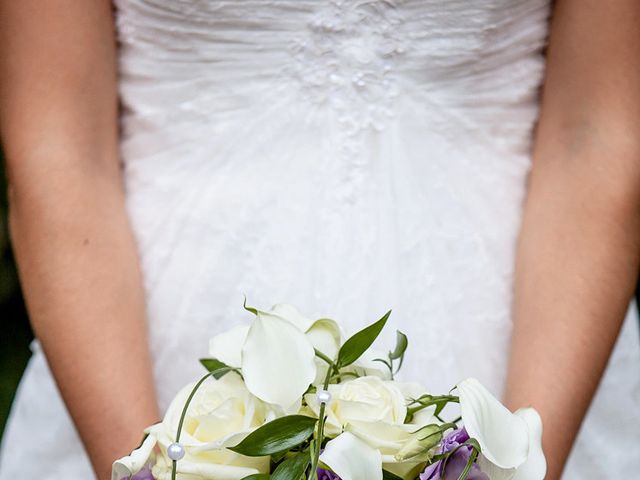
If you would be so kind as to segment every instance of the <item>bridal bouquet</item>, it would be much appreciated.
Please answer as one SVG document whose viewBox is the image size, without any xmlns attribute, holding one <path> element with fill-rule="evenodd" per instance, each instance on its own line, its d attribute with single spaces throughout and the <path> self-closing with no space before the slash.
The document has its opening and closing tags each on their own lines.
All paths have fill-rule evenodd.
<svg viewBox="0 0 640 480">
<path fill-rule="evenodd" d="M 446 395 L 435 395 L 416 384 L 393 380 L 401 365 L 409 341 L 400 331 L 394 349 L 382 354 L 371 348 L 391 313 L 345 340 L 339 325 L 331 319 L 309 320 L 290 305 L 278 304 L 268 312 L 245 306 L 255 317 L 250 326 L 238 326 L 209 340 L 210 358 L 200 360 L 208 372 L 197 382 L 188 385 L 174 398 L 162 422 L 145 429 L 146 437 L 139 448 L 113 464 L 112 480 L 436 480 L 440 479 L 543 480 L 547 468 L 541 446 L 541 419 L 533 408 L 523 408 L 512 414 L 475 379 L 463 380 Z"/>
</svg>

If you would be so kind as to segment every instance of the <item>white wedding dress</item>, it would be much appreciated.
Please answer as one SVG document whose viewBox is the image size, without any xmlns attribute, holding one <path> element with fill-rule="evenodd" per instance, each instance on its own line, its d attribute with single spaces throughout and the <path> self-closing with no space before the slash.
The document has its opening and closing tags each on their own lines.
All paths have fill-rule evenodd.
<svg viewBox="0 0 640 480">
<path fill-rule="evenodd" d="M 411 338 L 403 375 L 420 381 L 436 392 L 447 392 L 455 382 L 473 375 L 499 394 L 504 383 L 510 333 L 514 254 L 530 162 L 532 128 L 536 121 L 550 6 L 548 0 L 234 0 L 120 0 L 116 2 L 118 35 L 121 43 L 122 147 L 130 217 L 137 237 L 145 280 L 157 388 L 163 409 L 182 385 L 203 372 L 197 358 L 206 355 L 208 337 L 250 317 L 242 308 L 243 293 L 251 305 L 263 307 L 282 301 L 294 304 L 309 316 L 331 316 L 355 331 L 394 308 L 385 339 L 391 346 L 398 327 Z M 635 478 L 640 470 L 639 438 L 640 358 L 637 319 L 632 308 L 601 387 L 576 446 L 565 479 Z M 91 479 L 90 467 L 36 342 L 35 353 L 20 388 L 3 446 L 0 480 Z"/>
</svg>

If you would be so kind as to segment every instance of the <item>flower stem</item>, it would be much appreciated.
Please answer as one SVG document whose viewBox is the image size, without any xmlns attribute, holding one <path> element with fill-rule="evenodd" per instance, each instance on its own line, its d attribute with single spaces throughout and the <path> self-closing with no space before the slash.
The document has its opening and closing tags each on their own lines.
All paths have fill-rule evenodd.
<svg viewBox="0 0 640 480">
<path fill-rule="evenodd" d="M 327 363 L 331 368 L 335 368 L 334 362 L 326 355 L 319 350 L 318 349 L 314 349 L 315 353 L 315 355 Z"/>
<path fill-rule="evenodd" d="M 187 399 L 181 413 L 176 435 L 176 443 L 179 442 L 184 422 L 188 408 L 195 394 L 200 387 L 214 372 L 209 372 L 197 382 Z M 172 459 L 172 469 L 171 480 L 176 480 L 177 470 L 177 461 Z"/>
<path fill-rule="evenodd" d="M 436 407 L 436 417 L 445 405 L 449 403 L 459 403 L 459 397 L 450 395 L 436 396 L 426 395 L 422 397 L 414 400 L 408 405 L 407 412 L 406 422 L 408 422 L 412 419 L 414 414 L 428 407 L 435 405 Z"/>
<path fill-rule="evenodd" d="M 317 480 L 317 469 L 324 433 L 326 403 L 322 402 L 320 406 L 318 425 L 317 436 L 311 464 L 311 469 L 309 473 L 308 480 Z M 332 372 L 335 368 L 335 364 L 326 357 L 324 358 L 317 354 L 321 352 L 316 351 L 316 354 L 321 358 L 329 363 L 329 367 L 323 384 L 323 389 L 327 389 L 330 381 Z"/>
</svg>

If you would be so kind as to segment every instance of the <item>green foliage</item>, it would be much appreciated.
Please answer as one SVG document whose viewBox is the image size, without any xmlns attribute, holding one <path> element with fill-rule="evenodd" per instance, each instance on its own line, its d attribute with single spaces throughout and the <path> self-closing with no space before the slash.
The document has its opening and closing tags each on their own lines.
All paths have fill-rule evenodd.
<svg viewBox="0 0 640 480">
<path fill-rule="evenodd" d="M 244 299 L 243 306 L 245 310 L 256 315 L 258 314 L 258 310 L 256 308 L 247 306 L 247 299 L 245 295 Z"/>
<path fill-rule="evenodd" d="M 245 477 L 241 480 L 269 480 L 271 475 L 267 474 L 257 473 L 259 474 L 253 474 Z"/>
<path fill-rule="evenodd" d="M 407 416 L 404 423 L 410 423 L 415 413 L 428 407 L 435 405 L 435 408 L 434 414 L 437 418 L 448 403 L 459 403 L 459 397 L 451 395 L 434 396 L 436 395 L 425 394 L 417 399 L 413 400 L 407 409 Z"/>
<path fill-rule="evenodd" d="M 388 311 L 381 319 L 369 326 L 361 330 L 345 341 L 341 348 L 338 355 L 338 359 L 336 363 L 338 368 L 345 367 L 355 362 L 374 342 L 384 327 L 392 311 Z"/>
<path fill-rule="evenodd" d="M 396 361 L 396 359 L 399 363 L 396 369 L 396 374 L 402 366 L 404 360 L 404 356 L 406 351 L 408 347 L 408 338 L 402 331 L 396 330 L 396 343 L 395 347 L 393 351 L 389 352 L 389 358 L 391 362 Z"/>
<path fill-rule="evenodd" d="M 396 336 L 396 345 L 393 351 L 388 353 L 391 360 L 395 360 L 403 358 L 408 346 L 408 340 L 407 336 L 403 333 L 397 329 Z"/>
<path fill-rule="evenodd" d="M 303 453 L 298 453 L 286 459 L 281 463 L 278 466 L 272 474 L 272 480 L 299 480 L 304 474 L 311 460 L 307 452 L 301 452 Z"/>
<path fill-rule="evenodd" d="M 383 480 L 403 480 L 402 478 L 388 471 L 383 469 Z"/>
<path fill-rule="evenodd" d="M 200 359 L 200 363 L 210 372 L 215 379 L 219 379 L 231 371 L 237 370 L 236 368 L 230 367 L 224 363 L 214 358 L 209 359 L 205 358 L 204 359 Z"/>
<path fill-rule="evenodd" d="M 402 366 L 404 358 L 404 355 L 408 346 L 408 339 L 406 335 L 397 329 L 396 344 L 393 351 L 389 351 L 388 355 L 388 359 L 378 358 L 374 359 L 373 361 L 379 362 L 385 365 L 389 370 L 392 379 L 398 372 Z M 398 361 L 398 366 L 394 369 L 394 361 Z"/>
<path fill-rule="evenodd" d="M 302 415 L 288 415 L 290 416 L 281 417 L 270 422 L 255 430 L 237 445 L 233 447 L 228 448 L 234 452 L 249 456 L 264 456 L 273 454 L 294 448 L 307 440 L 312 434 L 318 421 L 314 418 Z"/>
<path fill-rule="evenodd" d="M 468 459 L 464 469 L 458 478 L 458 480 L 466 480 L 471 469 L 473 465 L 476 461 L 479 454 L 481 450 L 479 443 L 475 439 L 471 438 L 464 444 L 472 447 L 472 452 Z"/>
</svg>

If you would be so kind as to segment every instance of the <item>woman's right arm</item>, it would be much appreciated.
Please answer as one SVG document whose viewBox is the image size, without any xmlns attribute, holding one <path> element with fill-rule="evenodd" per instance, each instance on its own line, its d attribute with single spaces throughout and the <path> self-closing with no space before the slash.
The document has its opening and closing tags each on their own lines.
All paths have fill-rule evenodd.
<svg viewBox="0 0 640 480">
<path fill-rule="evenodd" d="M 118 151 L 116 50 L 111 2 L 106 0 L 0 0 L 0 129 L 10 184 L 10 227 L 21 280 L 32 324 L 99 479 L 110 479 L 110 462 L 137 447 L 144 427 L 159 420 L 146 333 L 144 298 L 135 245 L 126 214 Z"/>
</svg>

